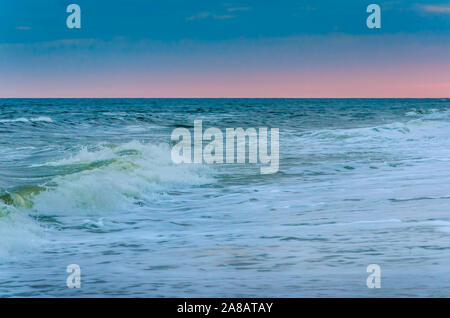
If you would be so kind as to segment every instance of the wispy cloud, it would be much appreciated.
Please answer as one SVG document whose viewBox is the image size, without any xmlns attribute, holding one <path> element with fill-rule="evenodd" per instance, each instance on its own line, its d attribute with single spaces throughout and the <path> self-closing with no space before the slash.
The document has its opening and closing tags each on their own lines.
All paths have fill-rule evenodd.
<svg viewBox="0 0 450 318">
<path fill-rule="evenodd" d="M 235 13 L 252 10 L 251 9 L 250 7 L 238 6 L 232 6 L 229 4 L 225 4 L 225 8 L 222 9 L 215 12 L 207 12 L 209 11 L 200 12 L 194 15 L 187 17 L 186 20 L 189 21 L 207 19 L 213 19 L 218 20 L 231 19 L 236 17 Z"/>
<path fill-rule="evenodd" d="M 205 19 L 211 16 L 212 14 L 209 12 L 201 12 L 199 13 L 186 18 L 187 21 L 189 21 L 201 19 Z"/>
<path fill-rule="evenodd" d="M 426 5 L 422 6 L 422 8 L 425 12 L 436 13 L 445 13 L 450 14 L 450 4 L 443 4 L 441 5 Z"/>
<path fill-rule="evenodd" d="M 19 30 L 31 30 L 32 28 L 28 26 L 18 26 L 14 29 Z"/>
<path fill-rule="evenodd" d="M 231 7 L 227 8 L 227 11 L 230 12 L 244 11 L 248 11 L 252 8 L 248 7 Z"/>
<path fill-rule="evenodd" d="M 82 49 L 94 46 L 99 47 L 103 47 L 108 45 L 113 42 L 104 41 L 96 39 L 91 39 L 88 38 L 84 39 L 63 39 L 51 41 L 32 42 L 20 43 L 0 43 L 0 49 L 14 49 L 14 48 L 22 50 L 27 49 L 31 49 L 36 52 L 44 51 L 50 49 L 54 50 L 57 49 L 65 49 L 71 47 L 77 47 L 77 49 Z"/>
<path fill-rule="evenodd" d="M 232 15 L 223 14 L 225 15 L 214 15 L 213 18 L 216 19 L 230 19 L 236 17 Z"/>
<path fill-rule="evenodd" d="M 199 13 L 194 15 L 186 18 L 187 21 L 200 20 L 210 18 L 218 20 L 235 18 L 234 17 L 233 15 L 225 14 L 218 15 L 220 14 L 214 14 L 210 12 L 201 12 Z"/>
</svg>

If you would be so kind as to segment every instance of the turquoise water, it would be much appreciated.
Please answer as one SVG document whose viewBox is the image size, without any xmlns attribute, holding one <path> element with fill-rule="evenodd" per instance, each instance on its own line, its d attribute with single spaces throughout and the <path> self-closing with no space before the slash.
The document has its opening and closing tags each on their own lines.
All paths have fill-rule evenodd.
<svg viewBox="0 0 450 318">
<path fill-rule="evenodd" d="M 62 296 L 153 296 L 262 296 L 285 297 L 321 296 L 450 296 L 450 99 L 147 99 L 0 99 L 0 296 Z M 177 126 L 192 129 L 194 120 L 202 120 L 204 128 L 271 127 L 280 129 L 280 171 L 272 175 L 261 175 L 257 165 L 248 164 L 216 165 L 196 164 L 174 165 L 170 156 L 170 134 Z M 78 263 L 82 273 L 80 290 L 66 287 L 66 266 Z M 381 289 L 368 289 L 366 267 L 370 264 L 381 265 Z"/>
</svg>

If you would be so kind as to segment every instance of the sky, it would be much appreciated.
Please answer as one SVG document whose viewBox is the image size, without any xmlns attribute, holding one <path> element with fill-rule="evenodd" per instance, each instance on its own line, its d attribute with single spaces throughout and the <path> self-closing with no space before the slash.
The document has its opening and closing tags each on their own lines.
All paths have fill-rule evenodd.
<svg viewBox="0 0 450 318">
<path fill-rule="evenodd" d="M 450 1 L 434 0 L 423 1 L 333 0 L 247 0 L 94 0 L 1 0 L 0 5 L 0 97 L 268 97 L 337 97 L 425 97 L 450 98 Z M 73 2 L 81 7 L 81 29 L 68 29 L 66 7 Z M 369 29 L 366 24 L 367 6 L 376 2 L 381 8 L 381 28 Z"/>
</svg>

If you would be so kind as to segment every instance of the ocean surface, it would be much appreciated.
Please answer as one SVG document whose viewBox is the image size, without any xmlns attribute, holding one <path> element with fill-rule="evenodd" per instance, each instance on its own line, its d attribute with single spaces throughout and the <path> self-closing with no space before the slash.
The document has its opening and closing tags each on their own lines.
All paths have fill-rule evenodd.
<svg viewBox="0 0 450 318">
<path fill-rule="evenodd" d="M 349 297 L 450 296 L 450 99 L 0 99 L 0 297 L 98 297 L 102 296 L 121 297 L 235 297 L 244 296 L 299 297 L 312 296 Z M 277 174 L 262 175 L 256 164 L 172 164 L 170 134 L 177 126 L 192 129 L 195 120 L 202 120 L 204 128 L 270 127 L 280 129 L 280 168 Z M 81 289 L 69 289 L 66 285 L 68 264 L 78 264 L 81 269 Z M 378 264 L 381 269 L 381 289 L 371 289 L 366 286 L 368 264 Z"/>
</svg>

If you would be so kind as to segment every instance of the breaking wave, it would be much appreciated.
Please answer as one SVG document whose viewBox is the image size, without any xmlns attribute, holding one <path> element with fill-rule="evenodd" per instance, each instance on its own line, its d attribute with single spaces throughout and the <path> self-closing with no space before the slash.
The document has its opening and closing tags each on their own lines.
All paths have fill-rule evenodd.
<svg viewBox="0 0 450 318">
<path fill-rule="evenodd" d="M 37 222 L 19 209 L 1 202 L 0 200 L 0 259 L 8 259 L 21 252 L 29 250 L 42 244 L 43 240 L 43 230 Z"/>
<path fill-rule="evenodd" d="M 0 123 L 14 123 L 19 122 L 23 123 L 36 122 L 49 122 L 49 123 L 53 122 L 52 118 L 45 116 L 41 116 L 39 117 L 31 118 L 27 118 L 23 117 L 14 119 L 2 119 L 1 118 Z"/>
<path fill-rule="evenodd" d="M 328 129 L 309 131 L 302 134 L 302 138 L 310 138 L 316 140 L 321 140 L 332 139 L 353 141 L 360 142 L 389 140 L 414 139 L 428 137 L 433 138 L 441 136 L 447 136 L 450 129 L 450 111 L 435 111 L 424 114 L 411 111 L 406 114 L 407 118 L 416 115 L 421 117 L 404 122 L 395 122 L 371 127 L 353 128 L 347 129 L 343 128 L 339 129 Z"/>
<path fill-rule="evenodd" d="M 60 160 L 42 164 L 66 172 L 68 168 L 77 169 L 76 173 L 59 175 L 43 185 L 18 189 L 12 193 L 0 195 L 4 202 L 29 209 L 40 214 L 60 215 L 75 212 L 79 213 L 94 214 L 125 210 L 131 204 L 147 205 L 157 198 L 166 195 L 168 191 L 179 189 L 185 186 L 198 186 L 213 182 L 210 174 L 211 170 L 204 166 L 186 165 L 176 165 L 171 162 L 169 145 L 163 144 L 156 145 L 134 141 L 120 145 L 99 145 L 91 149 L 83 147 L 76 153 Z"/>
<path fill-rule="evenodd" d="M 169 145 L 162 144 L 158 145 L 134 141 L 121 145 L 99 145 L 91 149 L 84 147 L 72 155 L 57 161 L 44 163 L 51 168 L 65 171 L 69 168 L 76 168 L 78 172 L 67 174 L 61 174 L 40 185 L 30 186 L 24 186 L 6 191 L 0 192 L 0 202 L 1 206 L 0 219 L 0 250 L 9 251 L 22 242 L 34 242 L 29 236 L 40 231 L 40 226 L 29 216 L 62 216 L 85 215 L 103 215 L 128 211 L 133 207 L 138 208 L 152 205 L 157 200 L 164 200 L 171 197 L 171 191 L 177 191 L 188 188 L 213 183 L 210 168 L 204 166 L 188 165 L 176 165 L 171 162 Z"/>
</svg>

